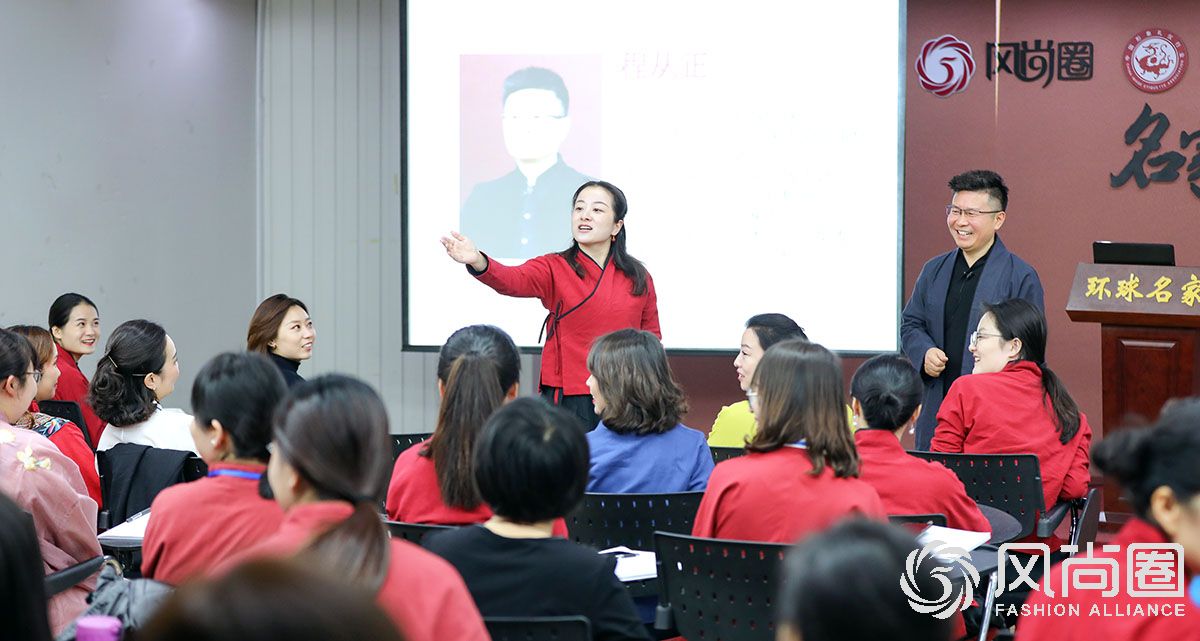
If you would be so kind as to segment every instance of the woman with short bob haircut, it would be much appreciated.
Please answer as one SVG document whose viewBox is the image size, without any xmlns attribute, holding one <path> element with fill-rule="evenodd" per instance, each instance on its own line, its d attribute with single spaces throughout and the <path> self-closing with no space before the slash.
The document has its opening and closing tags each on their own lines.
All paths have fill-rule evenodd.
<svg viewBox="0 0 1200 641">
<path fill-rule="evenodd" d="M 279 369 L 289 388 L 305 380 L 298 374 L 299 362 L 311 358 L 316 333 L 306 305 L 302 301 L 284 294 L 276 294 L 263 300 L 253 314 L 247 333 L 247 351 L 265 353 Z"/>
<path fill-rule="evenodd" d="M 487 617 L 586 616 L 590 622 L 594 640 L 649 639 L 627 592 L 614 573 L 615 559 L 553 535 L 553 522 L 571 512 L 582 499 L 587 480 L 588 444 L 575 416 L 537 399 L 521 398 L 506 405 L 489 418 L 475 449 L 475 476 L 480 493 L 495 514 L 486 523 L 433 534 L 422 540 L 426 547 L 449 561 L 461 574 L 482 614 Z"/>
<path fill-rule="evenodd" d="M 664 348 L 658 338 L 645 330 L 623 329 L 601 336 L 593 345 L 588 357 L 589 385 L 597 414 L 603 419 L 587 436 L 591 454 L 588 491 L 616 493 L 660 493 L 704 490 L 713 467 L 712 456 L 703 434 L 680 423 L 680 418 L 687 410 L 686 397 L 672 375 Z"/>
<path fill-rule="evenodd" d="M 37 403 L 54 398 L 60 377 L 58 366 L 58 351 L 50 333 L 44 328 L 27 325 L 15 325 L 8 330 L 27 338 L 39 364 L 36 371 L 40 372 L 36 396 L 28 411 L 13 426 L 30 429 L 48 438 L 65 455 L 77 465 L 91 498 L 100 504 L 102 500 L 99 477 L 94 453 L 86 440 L 81 427 L 66 419 L 53 416 L 40 412 Z"/>
<path fill-rule="evenodd" d="M 219 354 L 203 366 L 194 381 L 191 398 L 195 417 L 190 429 L 195 447 L 208 466 L 207 478 L 168 487 L 155 496 L 143 543 L 142 576 L 176 585 L 275 533 L 284 517 L 276 501 L 262 498 L 259 488 L 268 487 L 265 476 L 273 413 L 288 391 L 276 367 L 263 355 L 241 352 Z"/>
<path fill-rule="evenodd" d="M 859 461 L 847 420 L 840 359 L 826 348 L 802 339 L 790 339 L 768 348 L 757 368 L 746 395 L 759 427 L 746 449 L 747 455 L 725 461 L 715 467 L 694 522 L 693 536 L 790 543 L 812 532 L 820 530 L 853 513 L 881 519 L 887 515 L 874 488 L 857 478 Z"/>
<path fill-rule="evenodd" d="M 192 417 L 180 410 L 163 408 L 160 402 L 172 393 L 180 375 L 178 357 L 174 342 L 161 326 L 151 321 L 138 319 L 125 322 L 115 329 L 106 346 L 106 352 L 100 359 L 89 393 L 89 401 L 97 413 L 107 424 L 97 445 L 97 450 L 107 450 L 119 443 L 132 443 L 167 449 L 197 451 L 189 433 Z"/>
<path fill-rule="evenodd" d="M 238 556 L 236 560 L 296 556 L 315 568 L 341 578 L 371 594 L 409 641 L 439 641 L 443 639 L 486 641 L 489 637 L 461 579 L 445 561 L 403 540 L 390 538 L 378 513 L 391 456 L 386 409 L 380 396 L 363 381 L 341 375 L 323 375 L 295 386 L 273 416 L 273 441 L 267 474 L 275 499 L 286 514 L 278 532 Z"/>
<path fill-rule="evenodd" d="M 1045 317 L 1039 308 L 1022 299 L 1012 299 L 985 306 L 976 331 L 970 337 L 969 348 L 976 361 L 971 375 L 958 378 L 949 389 L 939 411 L 931 448 L 936 452 L 999 454 L 1033 453 L 1038 457 L 1043 486 L 1045 507 L 1049 509 L 1061 500 L 1081 499 L 1087 492 L 1090 481 L 1089 454 L 1092 432 L 1087 420 L 1060 380 L 1046 363 L 1047 328 Z M 1056 548 L 1060 541 L 1052 535 L 1043 541 Z"/>
<path fill-rule="evenodd" d="M 92 445 L 98 442 L 105 422 L 95 414 L 88 402 L 89 384 L 88 378 L 83 374 L 78 363 L 81 358 L 94 352 L 100 341 L 101 332 L 98 308 L 92 300 L 85 296 L 75 293 L 65 293 L 54 299 L 48 313 L 48 325 L 58 352 L 58 366 L 62 374 L 52 400 L 69 401 L 79 404 L 86 425 L 77 426 L 88 431 L 89 441 Z"/>
<path fill-rule="evenodd" d="M 1075 558 L 1092 557 L 1091 567 L 1112 567 L 1113 576 L 1132 578 L 1115 596 L 1102 596 L 1097 590 L 1076 590 L 1073 583 L 1067 596 L 1060 588 L 1067 583 L 1068 568 L 1060 563 L 1047 574 L 1044 585 L 1056 591 L 1052 598 L 1044 589 L 1033 591 L 1025 603 L 1031 610 L 1018 619 L 1017 640 L 1099 641 L 1133 639 L 1140 641 L 1200 641 L 1200 514 L 1200 402 L 1200 397 L 1168 402 L 1155 425 L 1133 429 L 1114 430 L 1092 448 L 1093 460 L 1105 477 L 1116 481 L 1123 489 L 1134 510 L 1134 518 L 1128 520 L 1109 543 L 1117 547 L 1111 552 L 1108 545 L 1080 549 Z M 1154 569 L 1137 561 L 1129 547 L 1136 545 L 1152 550 L 1165 548 L 1166 561 L 1157 566 L 1170 572 L 1183 588 L 1183 594 L 1137 594 L 1125 588 L 1138 588 L 1132 577 Z M 1054 616 L 1058 608 L 1076 609 L 1085 614 L 1077 617 Z M 1086 616 L 1102 608 L 1122 616 Z M 1182 577 L 1172 571 L 1181 563 Z M 1179 556 L 1169 548 L 1177 544 Z M 1153 602 L 1158 612 L 1148 609 Z"/>
<path fill-rule="evenodd" d="M 863 363 L 854 374 L 851 384 L 852 408 L 858 427 L 854 439 L 860 459 L 860 478 L 875 488 L 889 515 L 940 514 L 945 515 L 949 528 L 990 533 L 991 527 L 974 500 L 969 497 L 961 480 L 945 466 L 910 455 L 900 443 L 905 432 L 911 432 L 919 416 L 924 389 L 919 374 L 906 357 L 894 353 L 877 355 Z"/>
</svg>

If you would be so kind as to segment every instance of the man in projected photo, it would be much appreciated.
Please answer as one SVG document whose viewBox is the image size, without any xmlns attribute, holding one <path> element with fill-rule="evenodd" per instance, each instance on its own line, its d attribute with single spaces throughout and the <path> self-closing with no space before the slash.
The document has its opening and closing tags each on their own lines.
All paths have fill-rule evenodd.
<svg viewBox="0 0 1200 641">
<path fill-rule="evenodd" d="M 525 259 L 561 250 L 569 245 L 572 198 L 576 189 L 591 178 L 569 167 L 558 152 L 569 132 L 570 126 L 568 90 L 559 74 L 546 68 L 528 67 L 512 73 L 504 81 L 502 123 L 505 146 L 517 165 L 513 171 L 494 180 L 479 184 L 472 191 L 461 210 L 461 232 L 489 250 L 495 257 Z"/>
<path fill-rule="evenodd" d="M 962 375 L 971 375 L 975 364 L 970 339 L 995 340 L 995 335 L 972 337 L 980 320 L 984 303 L 995 303 L 1012 298 L 1022 298 L 1044 310 L 1043 289 L 1036 270 L 1005 247 L 997 233 L 1006 221 L 1008 190 L 1001 176 L 990 170 L 973 170 L 953 177 L 948 184 L 952 191 L 951 203 L 945 206 L 946 224 L 957 248 L 933 258 L 924 265 L 902 314 L 901 337 L 903 351 L 920 373 L 924 386 L 922 410 L 915 427 L 917 449 L 928 450 L 936 427 L 938 410 L 953 381 Z"/>
</svg>

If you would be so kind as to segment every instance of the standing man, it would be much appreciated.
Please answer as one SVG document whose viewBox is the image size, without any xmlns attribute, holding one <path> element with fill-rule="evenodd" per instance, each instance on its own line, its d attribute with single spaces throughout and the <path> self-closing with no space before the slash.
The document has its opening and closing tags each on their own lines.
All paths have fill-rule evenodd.
<svg viewBox="0 0 1200 641">
<path fill-rule="evenodd" d="M 949 182 L 952 193 L 951 203 L 946 206 L 947 226 L 957 248 L 933 258 L 924 265 L 902 315 L 901 334 L 903 351 L 920 372 L 925 386 L 922 411 L 915 427 L 917 450 L 928 450 L 933 436 L 938 410 L 946 392 L 957 377 L 971 373 L 974 363 L 968 347 L 968 337 L 974 330 L 982 314 L 982 304 L 1023 297 L 1044 311 L 1043 290 L 1035 268 L 1007 250 L 997 233 L 1006 220 L 1008 189 L 999 175 L 989 170 L 974 170 L 953 177 Z"/>
</svg>

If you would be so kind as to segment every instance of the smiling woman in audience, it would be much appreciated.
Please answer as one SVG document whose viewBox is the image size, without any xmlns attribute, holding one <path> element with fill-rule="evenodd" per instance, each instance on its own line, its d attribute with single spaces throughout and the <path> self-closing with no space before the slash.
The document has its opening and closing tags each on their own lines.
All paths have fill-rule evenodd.
<svg viewBox="0 0 1200 641">
<path fill-rule="evenodd" d="M 68 293 L 60 296 L 52 303 L 48 315 L 48 325 L 58 352 L 58 365 L 61 375 L 53 400 L 71 401 L 79 404 L 86 424 L 78 427 L 88 430 L 91 444 L 98 442 L 105 423 L 93 411 L 88 401 L 89 382 L 78 365 L 79 359 L 94 352 L 101 338 L 100 322 L 96 305 L 88 297 L 74 293 Z"/>
<path fill-rule="evenodd" d="M 275 533 L 284 517 L 276 501 L 260 497 L 259 487 L 266 484 L 264 477 L 271 433 L 271 417 L 288 390 L 275 366 L 264 356 L 244 352 L 220 354 L 212 359 L 198 373 L 192 389 L 192 405 L 195 416 L 190 429 L 194 445 L 208 466 L 207 478 L 168 487 L 155 497 L 143 544 L 142 576 L 176 585 Z"/>
<path fill-rule="evenodd" d="M 305 380 L 297 373 L 301 362 L 311 358 L 316 336 L 315 329 L 305 304 L 299 300 L 283 294 L 276 294 L 262 301 L 252 316 L 247 337 L 247 350 L 269 355 L 282 374 L 289 388 Z"/>
<path fill-rule="evenodd" d="M 699 491 L 705 488 L 713 466 L 713 459 L 703 434 L 680 423 L 680 417 L 688 409 L 684 393 L 673 378 L 662 343 L 652 333 L 625 328 L 601 337 L 593 344 L 588 357 L 589 385 L 597 413 L 602 419 L 599 425 L 587 434 L 591 460 L 587 491 L 591 492 L 636 493 Z"/>
<path fill-rule="evenodd" d="M 19 325 L 8 329 L 26 338 L 32 347 L 39 365 L 40 376 L 35 401 L 30 408 L 14 425 L 33 430 L 50 439 L 62 453 L 76 463 L 90 495 L 98 504 L 102 502 L 99 478 L 94 453 L 86 441 L 80 427 L 67 420 L 38 412 L 37 401 L 52 399 L 61 374 L 57 366 L 58 351 L 48 330 L 35 326 Z"/>
<path fill-rule="evenodd" d="M 159 403 L 172 393 L 180 372 L 175 343 L 160 325 L 147 320 L 130 320 L 118 326 L 108 340 L 106 352 L 99 360 L 88 398 L 96 412 L 107 424 L 96 450 L 107 450 L 119 443 L 132 443 L 167 449 L 196 451 L 190 434 L 191 416 L 177 409 L 166 409 Z"/>
<path fill-rule="evenodd" d="M 802 339 L 790 339 L 774 345 L 765 352 L 754 373 L 747 395 L 759 428 L 747 446 L 748 454 L 722 462 L 714 469 L 694 522 L 693 536 L 788 543 L 822 529 L 854 513 L 882 519 L 887 515 L 875 490 L 858 478 L 859 459 L 847 421 L 840 360 L 825 348 Z"/>
</svg>

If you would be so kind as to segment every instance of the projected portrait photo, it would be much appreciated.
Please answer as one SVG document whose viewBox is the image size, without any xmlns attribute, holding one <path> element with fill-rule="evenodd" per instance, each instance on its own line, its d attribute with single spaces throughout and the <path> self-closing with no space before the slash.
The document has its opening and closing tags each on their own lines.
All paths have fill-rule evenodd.
<svg viewBox="0 0 1200 641">
<path fill-rule="evenodd" d="M 462 55 L 461 59 L 461 208 L 460 231 L 475 242 L 481 250 L 498 259 L 525 259 L 566 249 L 570 244 L 571 196 L 582 183 L 600 176 L 600 56 Z"/>
</svg>

